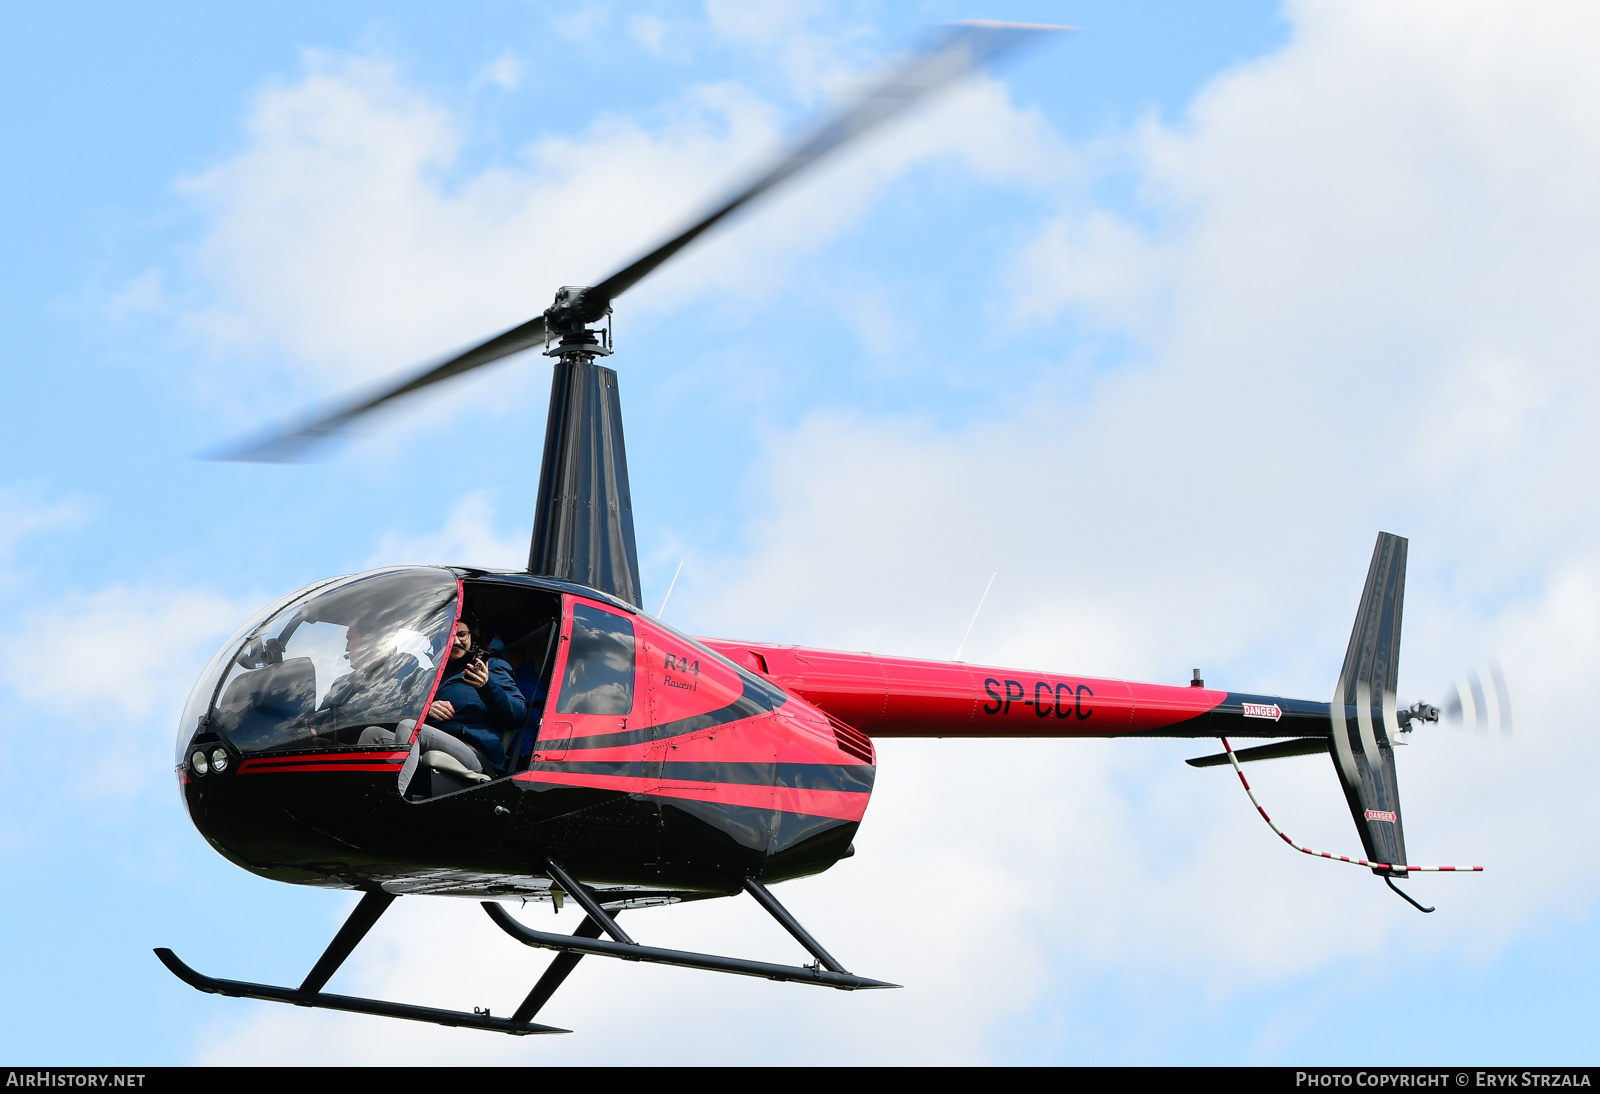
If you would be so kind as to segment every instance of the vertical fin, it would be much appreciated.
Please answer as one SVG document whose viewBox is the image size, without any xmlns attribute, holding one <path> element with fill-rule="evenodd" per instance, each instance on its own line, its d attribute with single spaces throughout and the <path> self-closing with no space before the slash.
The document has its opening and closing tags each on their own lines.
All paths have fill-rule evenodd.
<svg viewBox="0 0 1600 1094">
<path fill-rule="evenodd" d="M 1392 742 L 1399 728 L 1394 708 L 1402 621 L 1407 540 L 1388 533 L 1379 533 L 1347 653 L 1330 708 L 1334 764 L 1368 859 L 1400 867 L 1407 864 Z M 1404 869 L 1374 872 L 1397 877 L 1407 876 Z"/>
</svg>

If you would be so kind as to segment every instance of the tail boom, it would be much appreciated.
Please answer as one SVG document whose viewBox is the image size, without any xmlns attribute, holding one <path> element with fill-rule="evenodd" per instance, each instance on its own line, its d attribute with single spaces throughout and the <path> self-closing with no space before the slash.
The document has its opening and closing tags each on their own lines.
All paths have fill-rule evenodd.
<svg viewBox="0 0 1600 1094">
<path fill-rule="evenodd" d="M 701 639 L 721 654 L 760 673 L 839 720 L 873 737 L 1034 738 L 1150 736 L 1181 737 L 1329 737 L 1330 704 L 1270 696 L 1051 673 L 726 640 Z"/>
</svg>

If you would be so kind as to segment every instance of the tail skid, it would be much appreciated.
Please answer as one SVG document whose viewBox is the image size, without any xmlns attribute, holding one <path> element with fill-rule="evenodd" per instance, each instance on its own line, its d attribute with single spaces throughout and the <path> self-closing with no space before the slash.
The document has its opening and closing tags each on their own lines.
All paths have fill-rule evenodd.
<svg viewBox="0 0 1600 1094">
<path fill-rule="evenodd" d="M 1385 876 L 1385 883 L 1391 890 L 1420 911 L 1426 914 L 1433 913 L 1437 909 L 1432 906 L 1425 906 L 1406 893 L 1395 885 L 1392 878 Z"/>
</svg>

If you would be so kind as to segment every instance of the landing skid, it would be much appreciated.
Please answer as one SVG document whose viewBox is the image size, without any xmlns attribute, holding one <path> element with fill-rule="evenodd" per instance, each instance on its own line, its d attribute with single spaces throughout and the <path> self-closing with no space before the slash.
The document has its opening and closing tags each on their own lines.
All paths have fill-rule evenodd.
<svg viewBox="0 0 1600 1094">
<path fill-rule="evenodd" d="M 367 892 L 298 989 L 209 977 L 191 968 L 165 947 L 153 952 L 173 974 L 196 989 L 208 993 L 492 1031 L 516 1035 L 566 1033 L 570 1030 L 533 1023 L 532 1019 L 586 954 L 854 990 L 900 986 L 853 975 L 824 950 L 760 882 L 745 878 L 742 886 L 817 959 L 811 966 L 790 966 L 640 945 L 627 935 L 589 890 L 570 876 L 559 862 L 546 859 L 549 876 L 588 913 L 572 936 L 532 930 L 514 919 L 496 902 L 484 902 L 485 909 L 497 925 L 526 946 L 555 950 L 558 954 L 511 1018 L 496 1018 L 485 1009 L 469 1013 L 325 993 L 321 990 L 396 897 L 380 890 Z"/>
<path fill-rule="evenodd" d="M 380 890 L 367 892 L 298 989 L 215 978 L 197 972 L 180 960 L 170 948 L 155 948 L 155 954 L 170 971 L 195 989 L 212 994 L 293 1004 L 299 1006 L 361 1013 L 518 1035 L 571 1032 L 564 1029 L 505 1018 L 495 1018 L 486 1010 L 469 1013 L 325 993 L 321 989 L 396 897 Z"/>
<path fill-rule="evenodd" d="M 209 977 L 190 968 L 169 949 L 157 948 L 154 952 L 175 975 L 200 991 L 232 997 L 272 1001 L 304 1006 L 428 1022 L 446 1026 L 481 1029 L 517 1035 L 567 1033 L 572 1031 L 555 1027 L 494 1017 L 486 1013 L 467 1013 L 321 992 L 306 994 L 294 989 Z"/>
</svg>

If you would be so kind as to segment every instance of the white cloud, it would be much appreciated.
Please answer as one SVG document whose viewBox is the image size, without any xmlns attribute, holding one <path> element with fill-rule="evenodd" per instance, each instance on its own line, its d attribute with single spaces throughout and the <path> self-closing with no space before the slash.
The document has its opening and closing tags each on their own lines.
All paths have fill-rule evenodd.
<svg viewBox="0 0 1600 1094">
<path fill-rule="evenodd" d="M 389 565 L 420 564 L 468 565 L 494 569 L 520 569 L 526 565 L 529 551 L 528 538 L 504 537 L 495 526 L 495 508 L 491 494 L 475 490 L 459 500 L 438 531 L 410 537 L 397 533 L 387 535 L 367 563 L 368 569 Z"/>
<path fill-rule="evenodd" d="M 49 531 L 73 527 L 84 519 L 90 508 L 88 499 L 75 495 L 47 501 L 35 491 L 22 488 L 0 488 L 0 565 L 10 564 L 18 546 L 28 538 Z M 0 581 L 10 580 L 10 574 L 0 570 Z"/>
<path fill-rule="evenodd" d="M 628 21 L 628 31 L 633 40 L 651 53 L 664 57 L 668 56 L 674 51 L 670 50 L 668 40 L 674 25 L 667 20 L 655 15 L 644 14 L 635 16 Z"/>
<path fill-rule="evenodd" d="M 759 4 L 746 4 L 731 0 L 706 0 L 705 13 L 711 33 L 726 42 L 774 60 L 795 92 L 811 103 L 844 90 L 861 76 L 852 69 L 866 58 L 861 55 L 863 46 L 875 37 L 867 26 L 845 26 L 839 15 L 810 0 L 780 0 Z"/>
<path fill-rule="evenodd" d="M 520 84 L 524 73 L 524 65 L 514 54 L 507 52 L 499 56 L 482 70 L 474 82 L 474 87 L 491 84 L 505 91 L 515 90 Z"/>
<path fill-rule="evenodd" d="M 214 649 L 258 604 L 235 601 L 208 590 L 178 587 L 116 585 L 91 593 L 67 593 L 49 607 L 32 610 L 0 645 L 0 680 L 12 694 L 11 711 L 22 734 L 13 736 L 8 747 L 34 764 L 70 765 L 85 776 L 79 785 L 95 795 L 131 794 L 171 768 L 173 743 L 184 701 Z"/>
<path fill-rule="evenodd" d="M 146 270 L 135 277 L 110 296 L 105 305 L 105 312 L 113 321 L 120 321 L 136 315 L 166 312 L 170 306 L 161 270 Z"/>
<path fill-rule="evenodd" d="M 583 42 L 595 41 L 609 26 L 614 5 L 604 2 L 591 2 L 564 6 L 560 13 L 551 18 L 550 25 L 557 34 L 572 41 Z"/>
</svg>

